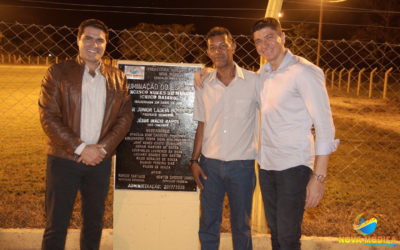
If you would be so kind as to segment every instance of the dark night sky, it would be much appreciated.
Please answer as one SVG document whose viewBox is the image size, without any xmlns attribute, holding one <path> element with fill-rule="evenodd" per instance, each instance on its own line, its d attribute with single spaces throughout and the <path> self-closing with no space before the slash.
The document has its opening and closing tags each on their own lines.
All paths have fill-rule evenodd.
<svg viewBox="0 0 400 250">
<path fill-rule="evenodd" d="M 160 24 L 170 24 L 174 23 L 185 24 L 195 23 L 196 33 L 206 33 L 208 29 L 216 25 L 225 26 L 231 29 L 231 33 L 238 34 L 248 33 L 250 28 L 255 19 L 263 17 L 268 0 L 228 1 L 212 1 L 208 0 L 192 1 L 188 0 L 184 1 L 168 1 L 154 0 L 148 1 L 144 0 L 132 1 L 121 0 L 109 1 L 78 1 L 81 3 L 101 5 L 122 6 L 177 8 L 240 8 L 259 9 L 257 10 L 242 10 L 234 11 L 212 10 L 184 10 L 174 9 L 170 10 L 160 9 L 141 9 L 115 8 L 85 7 L 18 1 L 5 1 L 1 0 L 0 20 L 11 22 L 17 21 L 21 23 L 52 24 L 59 26 L 65 25 L 72 26 L 78 26 L 81 21 L 87 18 L 99 18 L 106 22 L 107 25 L 115 29 L 120 29 L 132 27 L 141 22 Z M 79 11 L 59 10 L 12 7 L 6 7 L 3 5 L 9 5 L 29 6 L 72 9 L 89 10 L 97 10 L 96 12 L 88 11 Z M 206 16 L 223 16 L 255 18 L 253 19 L 215 18 Z M 103 10 L 114 11 L 131 12 L 133 13 L 104 12 Z M 66 2 L 72 3 L 72 0 L 58 1 L 59 3 Z M 168 15 L 149 14 L 151 13 L 163 13 Z M 45 0 L 54 2 L 56 0 Z M 147 14 L 138 14 L 140 13 L 149 13 Z"/>
<path fill-rule="evenodd" d="M 195 27 L 195 33 L 205 34 L 212 26 L 225 26 L 234 34 L 250 34 L 250 29 L 255 20 L 264 16 L 268 0 L 215 0 L 185 1 L 139 0 L 135 1 L 121 0 L 108 1 L 38 0 L 0 0 L 0 21 L 25 23 L 30 24 L 50 24 L 58 26 L 68 25 L 76 28 L 82 20 L 89 18 L 97 18 L 103 20 L 110 27 L 116 29 L 130 28 L 141 22 L 160 24 L 188 24 L 193 23 Z M 329 3 L 325 5 L 323 35 L 323 39 L 337 39 L 348 38 L 354 30 L 364 28 L 361 26 L 371 19 L 371 15 L 358 12 L 348 12 L 332 11 L 336 7 L 369 8 L 362 0 L 349 0 L 341 3 Z M 319 0 L 285 0 L 282 9 L 284 15 L 281 21 L 284 27 L 289 27 L 293 24 L 297 24 L 301 22 L 310 22 L 310 26 L 317 30 L 317 26 L 319 14 Z M 399 19 L 398 17 L 396 22 L 387 24 L 392 27 L 400 27 Z M 109 7 L 93 6 L 79 6 L 79 4 L 104 5 Z M 350 24 L 355 25 L 333 25 L 328 23 Z M 196 10 L 192 9 L 178 9 L 181 8 L 201 8 Z M 392 31 L 400 32 L 399 29 L 388 29 Z M 152 8 L 128 8 L 133 7 L 150 7 Z M 158 7 L 171 9 L 154 9 Z M 393 10 L 400 12 L 400 8 Z M 392 0 L 392 2 L 400 2 L 397 0 Z M 379 5 L 375 8 L 383 7 Z M 215 8 L 214 10 L 205 8 Z M 226 10 L 227 8 L 236 10 Z M 395 13 L 399 17 L 400 15 Z"/>
</svg>

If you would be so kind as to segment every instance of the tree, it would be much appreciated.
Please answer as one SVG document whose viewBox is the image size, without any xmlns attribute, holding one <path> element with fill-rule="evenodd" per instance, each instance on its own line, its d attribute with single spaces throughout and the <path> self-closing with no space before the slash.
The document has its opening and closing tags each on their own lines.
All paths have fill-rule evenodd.
<svg viewBox="0 0 400 250">
<path fill-rule="evenodd" d="M 300 23 L 296 25 L 291 25 L 291 27 L 287 29 L 286 29 L 285 33 L 291 37 L 295 37 L 312 38 L 317 38 L 318 35 L 317 30 L 315 26 L 308 24 Z"/>
<path fill-rule="evenodd" d="M 360 15 L 359 18 L 363 18 L 363 23 L 366 23 L 368 26 L 357 29 L 352 35 L 351 40 L 371 41 L 363 44 L 358 51 L 358 56 L 368 65 L 371 70 L 376 67 L 380 69 L 387 69 L 393 66 L 397 69 L 398 63 L 398 59 L 397 61 L 399 51 L 385 43 L 399 44 L 400 40 L 400 33 L 398 29 L 384 28 L 383 27 L 400 27 L 400 15 L 394 12 L 400 11 L 400 2 L 396 0 L 397 1 L 361 0 L 362 8 L 366 9 L 379 10 L 368 12 L 368 15 Z"/>
<path fill-rule="evenodd" d="M 178 24 L 166 25 L 160 25 L 141 23 L 140 24 L 128 30 L 123 30 L 119 44 L 119 50 L 121 53 L 123 58 L 136 60 L 149 61 L 172 62 L 202 62 L 204 59 L 204 52 L 201 46 L 204 41 L 202 37 L 191 34 L 194 30 L 194 24 L 182 25 Z"/>
<path fill-rule="evenodd" d="M 301 23 L 297 25 L 291 25 L 291 28 L 285 30 L 287 40 L 287 45 L 294 54 L 303 56 L 309 60 L 315 62 L 316 60 L 316 50 L 317 42 L 316 37 L 318 36 L 316 28 L 308 24 Z"/>
<path fill-rule="evenodd" d="M 396 44 L 400 42 L 400 32 L 396 29 L 377 27 L 375 26 L 394 27 L 400 27 L 400 15 L 393 12 L 400 11 L 400 1 L 393 1 L 385 0 L 387 1 L 375 0 L 361 0 L 362 8 L 367 9 L 380 10 L 378 11 L 372 11 L 367 15 L 362 15 L 357 18 L 362 18 L 364 23 L 370 26 L 359 28 L 358 27 L 351 37 L 352 40 L 371 40 L 382 43 L 387 42 Z"/>
</svg>

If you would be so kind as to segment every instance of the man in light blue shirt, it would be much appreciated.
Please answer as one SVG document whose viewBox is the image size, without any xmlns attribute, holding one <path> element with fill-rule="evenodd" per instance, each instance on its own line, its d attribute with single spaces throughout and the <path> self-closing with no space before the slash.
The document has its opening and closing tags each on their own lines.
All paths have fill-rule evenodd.
<svg viewBox="0 0 400 250">
<path fill-rule="evenodd" d="M 323 73 L 321 69 L 305 59 L 294 55 L 284 47 L 285 35 L 282 31 L 279 21 L 273 18 L 266 18 L 257 22 L 253 27 L 253 35 L 257 52 L 267 60 L 260 70 L 260 78 L 259 93 L 261 114 L 260 147 L 257 159 L 260 166 L 259 178 L 266 216 L 271 233 L 272 248 L 275 250 L 280 249 L 294 250 L 300 248 L 301 227 L 304 209 L 316 206 L 322 198 L 327 172 L 327 167 L 330 153 L 335 151 L 339 141 L 334 139 L 335 131 Z M 312 125 L 315 129 L 315 144 L 312 132 Z"/>
</svg>

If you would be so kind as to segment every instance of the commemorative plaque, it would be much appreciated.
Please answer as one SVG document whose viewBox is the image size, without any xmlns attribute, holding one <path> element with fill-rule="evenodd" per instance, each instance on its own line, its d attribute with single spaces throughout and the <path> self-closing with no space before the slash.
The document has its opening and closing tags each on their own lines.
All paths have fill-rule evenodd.
<svg viewBox="0 0 400 250">
<path fill-rule="evenodd" d="M 115 173 L 115 189 L 157 190 L 174 191 L 196 191 L 196 185 L 190 171 L 188 163 L 191 157 L 194 138 L 197 124 L 192 120 L 194 95 L 193 81 L 194 73 L 201 68 L 201 65 L 185 64 L 166 64 L 124 61 L 119 61 L 118 66 L 127 76 L 134 117 L 130 131 L 121 143 L 117 149 Z"/>
</svg>

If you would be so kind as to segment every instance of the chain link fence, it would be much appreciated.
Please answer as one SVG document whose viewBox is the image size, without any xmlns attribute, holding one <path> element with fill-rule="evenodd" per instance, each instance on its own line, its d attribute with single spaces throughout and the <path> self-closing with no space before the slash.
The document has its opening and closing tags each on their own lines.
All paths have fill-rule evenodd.
<svg viewBox="0 0 400 250">
<path fill-rule="evenodd" d="M 338 41 L 322 41 L 320 65 L 326 74 L 327 88 L 330 96 L 337 136 L 341 141 L 338 151 L 331 156 L 328 173 L 329 177 L 323 201 L 317 208 L 306 211 L 303 226 L 304 235 L 349 237 L 358 235 L 352 228 L 355 217 L 363 212 L 367 216 L 377 218 L 378 225 L 374 235 L 400 237 L 399 190 L 396 186 L 400 179 L 399 171 L 400 155 L 400 45 L 393 44 L 342 40 Z M 39 122 L 37 103 L 41 80 L 48 65 L 76 56 L 78 52 L 76 42 L 77 28 L 4 23 L 0 21 L 0 104 L 2 112 L 0 116 L 0 227 L 44 227 L 45 157 L 45 136 L 41 129 Z M 110 63 L 119 59 L 160 62 L 212 64 L 206 54 L 206 45 L 205 36 L 185 33 L 176 34 L 122 30 L 111 30 L 105 58 Z M 256 71 L 259 67 L 259 58 L 250 36 L 238 35 L 233 37 L 238 44 L 234 60 L 242 67 Z M 287 37 L 287 46 L 294 53 L 305 57 L 312 62 L 316 61 L 317 40 L 298 37 Z M 112 190 L 110 190 L 106 211 L 105 226 L 112 227 Z M 72 227 L 79 227 L 80 215 L 77 208 L 73 216 Z M 229 230 L 228 209 L 224 216 L 223 231 Z M 262 232 L 266 231 L 265 225 L 254 224 L 253 230 Z"/>
</svg>

